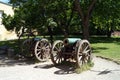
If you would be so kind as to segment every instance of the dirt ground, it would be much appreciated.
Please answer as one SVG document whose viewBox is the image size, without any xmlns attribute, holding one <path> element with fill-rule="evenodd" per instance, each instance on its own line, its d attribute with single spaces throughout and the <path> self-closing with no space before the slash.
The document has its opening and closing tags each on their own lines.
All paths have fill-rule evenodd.
<svg viewBox="0 0 120 80">
<path fill-rule="evenodd" d="M 79 74 L 74 73 L 74 68 L 72 67 L 60 65 L 60 66 L 55 67 L 50 60 L 46 62 L 42 63 L 34 63 L 33 61 L 19 60 L 21 61 L 9 59 L 7 57 L 1 56 L 0 57 L 0 80 L 119 80 L 120 78 L 120 65 L 117 65 L 116 63 L 99 58 L 94 57 L 93 59 L 94 65 L 91 69 L 92 70 L 85 71 Z"/>
</svg>

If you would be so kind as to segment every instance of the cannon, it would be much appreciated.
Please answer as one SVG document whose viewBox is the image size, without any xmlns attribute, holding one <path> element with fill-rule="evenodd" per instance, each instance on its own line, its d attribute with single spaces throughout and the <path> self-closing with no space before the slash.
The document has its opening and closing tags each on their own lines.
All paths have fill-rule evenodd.
<svg viewBox="0 0 120 80">
<path fill-rule="evenodd" d="M 89 42 L 87 41 L 89 40 L 82 40 L 79 38 L 66 38 L 62 41 L 63 40 L 56 40 L 53 44 L 50 52 L 51 54 L 51 58 L 52 62 L 56 65 L 62 63 L 64 61 L 72 61 L 76 63 L 77 67 L 80 67 L 84 64 L 88 62 L 92 59 L 91 54 L 92 50 L 91 52 L 91 47 Z"/>
<path fill-rule="evenodd" d="M 50 53 L 51 44 L 47 39 L 41 38 L 30 38 L 28 39 L 27 39 L 23 42 L 21 47 L 22 51 L 22 55 L 25 57 L 30 57 L 30 58 L 35 56 L 39 61 L 44 61 L 48 60 L 50 56 L 49 51 Z"/>
</svg>

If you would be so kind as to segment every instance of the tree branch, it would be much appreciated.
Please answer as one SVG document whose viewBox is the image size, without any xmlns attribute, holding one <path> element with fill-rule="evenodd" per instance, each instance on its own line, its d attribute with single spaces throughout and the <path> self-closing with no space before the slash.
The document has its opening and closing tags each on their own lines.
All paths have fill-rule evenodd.
<svg viewBox="0 0 120 80">
<path fill-rule="evenodd" d="M 97 0 L 92 0 L 92 1 L 89 7 L 88 6 L 87 15 L 85 16 L 90 17 L 93 9 Z"/>
<path fill-rule="evenodd" d="M 80 4 L 79 0 L 75 0 L 75 1 L 74 5 L 75 3 L 75 7 L 80 16 L 82 20 L 84 19 L 84 15 L 81 7 Z"/>
<path fill-rule="evenodd" d="M 67 26 L 69 26 L 73 17 L 74 13 L 74 3 L 71 4 L 73 5 L 71 9 L 71 14 L 69 20 L 68 18 Z"/>
</svg>

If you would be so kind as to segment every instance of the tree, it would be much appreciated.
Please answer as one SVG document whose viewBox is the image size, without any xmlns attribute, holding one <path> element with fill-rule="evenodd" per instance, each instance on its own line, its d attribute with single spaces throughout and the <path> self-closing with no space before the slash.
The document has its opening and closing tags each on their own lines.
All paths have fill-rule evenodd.
<svg viewBox="0 0 120 80">
<path fill-rule="evenodd" d="M 120 12 L 119 7 L 120 3 L 119 0 L 111 1 L 113 0 L 106 0 L 108 1 L 102 0 L 12 0 L 10 1 L 15 7 L 15 16 L 8 20 L 11 20 L 12 18 L 12 21 L 7 21 L 11 23 L 12 23 L 12 28 L 14 24 L 15 25 L 14 27 L 19 27 L 23 26 L 24 28 L 28 28 L 29 30 L 34 29 L 39 29 L 37 30 L 41 32 L 39 33 L 49 32 L 50 30 L 47 24 L 48 22 L 46 21 L 50 18 L 52 18 L 55 23 L 56 21 L 57 25 L 55 28 L 52 29 L 58 28 L 61 29 L 64 34 L 65 37 L 69 37 L 68 36 L 71 32 L 71 30 L 69 29 L 75 30 L 79 29 L 76 27 L 81 27 L 82 25 L 83 38 L 85 39 L 89 39 L 89 28 L 91 25 L 91 23 L 95 25 L 94 27 L 97 27 L 102 26 L 102 28 L 108 30 L 108 33 L 111 27 L 111 29 L 115 28 L 113 26 L 114 22 L 116 25 L 116 27 L 119 26 L 119 21 L 120 23 L 119 16 L 118 18 Z M 109 10 L 113 10 L 111 12 L 110 14 Z M 117 14 L 117 16 L 116 16 L 113 14 Z M 76 13 L 77 11 L 78 15 Z M 5 18 L 7 19 L 7 17 Z M 18 29 L 20 28 L 16 28 Z M 17 24 L 18 23 L 20 24 Z"/>
<path fill-rule="evenodd" d="M 52 18 L 53 16 L 53 18 L 58 25 L 58 26 L 62 31 L 63 32 L 65 37 L 69 37 L 68 36 L 70 32 L 70 29 L 71 23 L 73 20 L 74 14 L 73 10 L 74 8 L 73 4 L 73 0 L 54 0 L 54 2 L 48 7 L 50 7 L 49 10 L 50 8 L 49 16 L 50 14 Z"/>
<path fill-rule="evenodd" d="M 47 21 L 47 26 L 50 37 L 51 43 L 53 43 L 53 28 L 58 25 L 57 24 L 57 23 L 53 21 L 53 18 L 49 18 Z"/>
<path fill-rule="evenodd" d="M 93 1 L 89 0 L 75 0 L 75 8 L 79 15 L 81 19 L 79 20 L 82 22 L 83 32 L 83 38 L 85 39 L 89 39 L 89 21 L 93 10 L 97 0 L 91 0 Z"/>
<path fill-rule="evenodd" d="M 45 14 L 45 10 L 46 2 L 48 2 L 44 0 L 44 2 L 40 2 L 43 0 L 35 0 L 37 1 L 33 0 L 26 0 L 28 1 L 24 0 L 11 0 L 10 2 L 13 4 L 14 12 L 15 15 L 12 17 L 11 17 L 12 18 L 9 22 L 10 22 L 9 25 L 7 25 L 6 24 L 4 21 L 4 25 L 6 25 L 6 26 L 7 28 L 11 28 L 11 29 L 16 27 L 16 29 L 20 29 L 22 26 L 24 30 L 26 28 L 27 28 L 29 32 L 33 29 L 37 29 L 35 28 L 41 29 L 41 34 L 44 28 L 45 30 L 44 24 L 45 26 L 46 20 Z M 6 21 L 10 19 L 6 19 L 9 18 L 11 18 L 8 16 L 5 16 L 3 21 L 7 20 Z M 39 5 L 39 3 L 42 3 L 42 5 Z M 18 33 L 19 30 L 17 30 Z"/>
<path fill-rule="evenodd" d="M 32 27 L 33 29 L 33 27 L 39 29 L 39 30 L 42 29 L 43 25 L 45 30 L 46 29 L 48 28 L 46 24 L 47 23 L 47 19 L 52 18 L 53 18 L 55 22 L 56 22 L 58 26 L 56 27 L 59 27 L 63 32 L 66 38 L 67 37 L 68 37 L 70 25 L 73 17 L 73 0 L 48 0 L 50 1 L 46 0 L 27 0 L 29 1 L 23 0 L 12 0 L 10 1 L 13 5 L 14 6 L 18 8 L 18 13 L 15 14 L 17 14 L 22 13 L 22 15 L 21 14 L 20 17 L 21 20 L 21 17 L 23 15 L 25 16 L 22 19 L 22 21 L 24 21 L 27 27 L 28 28 Z"/>
<path fill-rule="evenodd" d="M 89 21 L 92 20 L 93 20 L 93 22 L 98 28 L 98 26 L 103 27 L 101 28 L 107 30 L 107 35 L 110 36 L 111 31 L 117 29 L 118 29 L 118 27 L 120 23 L 120 14 L 119 16 L 120 12 L 120 4 L 119 0 L 75 0 L 75 4 L 76 10 L 80 16 L 80 20 L 82 23 L 83 31 L 83 35 L 85 39 L 88 39 L 89 37 L 89 28 L 90 24 Z"/>
<path fill-rule="evenodd" d="M 115 30 L 119 30 L 120 28 L 119 23 L 120 25 L 120 14 L 119 16 L 120 12 L 120 6 L 119 8 L 120 4 L 119 0 L 108 0 L 110 1 L 103 0 L 99 0 L 97 4 L 96 2 L 96 6 L 94 12 L 93 11 L 92 21 L 95 26 L 95 28 L 98 28 L 103 30 L 106 31 L 107 36 L 110 37 L 111 36 L 111 32 Z"/>
</svg>

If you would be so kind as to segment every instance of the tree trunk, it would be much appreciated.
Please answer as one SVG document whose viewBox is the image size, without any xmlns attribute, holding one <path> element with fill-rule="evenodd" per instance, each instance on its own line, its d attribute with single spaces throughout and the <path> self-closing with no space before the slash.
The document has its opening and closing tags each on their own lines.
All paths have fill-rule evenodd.
<svg viewBox="0 0 120 80">
<path fill-rule="evenodd" d="M 65 22 L 59 21 L 61 22 L 57 24 L 59 24 L 59 28 L 63 31 L 61 33 L 63 34 L 66 39 L 69 35 L 69 31 L 68 26 L 66 26 Z"/>
<path fill-rule="evenodd" d="M 112 31 L 113 33 L 112 27 L 111 29 L 107 31 L 107 37 L 110 38 L 111 36 Z"/>
<path fill-rule="evenodd" d="M 89 40 L 89 18 L 87 16 L 86 19 L 82 21 L 83 31 L 83 39 L 85 39 Z"/>
<path fill-rule="evenodd" d="M 107 31 L 107 37 L 110 38 L 111 36 L 111 31 Z"/>
<path fill-rule="evenodd" d="M 64 31 L 64 37 L 67 38 L 69 37 L 69 35 L 67 31 Z"/>
<path fill-rule="evenodd" d="M 74 2 L 75 6 L 75 9 L 78 13 L 80 16 L 82 21 L 83 33 L 83 38 L 89 40 L 89 20 L 91 16 L 91 14 L 93 10 L 95 4 L 97 0 L 92 0 L 90 5 L 88 7 L 85 13 L 84 10 L 83 12 L 81 5 L 80 4 L 80 0 L 75 0 L 75 4 Z"/>
<path fill-rule="evenodd" d="M 52 30 L 50 26 L 48 26 L 48 32 L 50 36 L 51 43 L 53 43 L 53 35 Z"/>
</svg>

